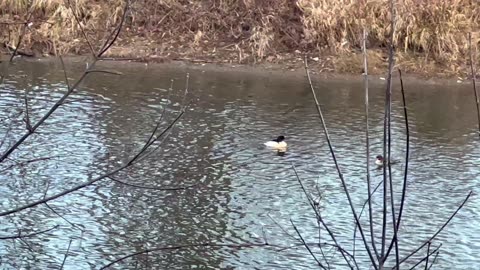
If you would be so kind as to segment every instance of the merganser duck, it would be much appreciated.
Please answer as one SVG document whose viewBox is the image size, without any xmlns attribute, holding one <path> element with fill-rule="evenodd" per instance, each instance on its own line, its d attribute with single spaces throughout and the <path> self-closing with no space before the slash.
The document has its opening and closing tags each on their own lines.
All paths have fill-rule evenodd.
<svg viewBox="0 0 480 270">
<path fill-rule="evenodd" d="M 375 164 L 378 166 L 383 166 L 385 162 L 385 160 L 382 155 L 377 155 L 376 157 Z M 397 162 L 398 161 L 391 160 L 390 164 L 396 164 Z"/>
<path fill-rule="evenodd" d="M 383 166 L 384 162 L 383 156 L 379 155 L 376 156 L 375 164 L 378 166 Z"/>
<path fill-rule="evenodd" d="M 272 140 L 264 143 L 267 147 L 270 147 L 279 150 L 285 150 L 287 147 L 287 143 L 283 140 L 285 140 L 285 137 L 283 136 L 278 136 L 277 139 Z"/>
</svg>

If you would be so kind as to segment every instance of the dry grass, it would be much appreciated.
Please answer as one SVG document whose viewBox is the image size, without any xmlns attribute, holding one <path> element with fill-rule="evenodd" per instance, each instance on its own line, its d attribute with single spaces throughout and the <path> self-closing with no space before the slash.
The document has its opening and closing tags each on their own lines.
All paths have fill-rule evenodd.
<svg viewBox="0 0 480 270">
<path fill-rule="evenodd" d="M 86 43 L 81 36 L 80 28 L 76 22 L 72 12 L 75 12 L 80 19 L 83 27 L 86 31 L 90 40 L 97 40 L 100 47 L 100 40 L 106 32 L 121 16 L 123 1 L 104 1 L 70 0 L 71 7 L 63 0 L 2 0 L 0 4 L 0 30 L 2 34 L 0 36 L 0 42 L 7 44 L 14 47 L 24 26 L 18 22 L 25 22 L 32 12 L 32 16 L 30 20 L 33 24 L 27 29 L 23 44 L 27 48 L 34 49 L 37 53 L 50 54 L 82 53 L 86 51 Z"/>
<path fill-rule="evenodd" d="M 347 67 L 360 49 L 360 36 L 364 26 L 369 30 L 368 47 L 383 50 L 388 38 L 389 16 L 387 0 L 200 0 L 196 1 L 180 0 L 132 0 L 132 8 L 127 20 L 126 29 L 119 44 L 125 46 L 142 43 L 151 49 L 145 54 L 178 54 L 182 52 L 193 55 L 217 55 L 222 50 L 237 55 L 240 61 L 261 61 L 279 58 L 282 53 L 291 53 L 297 50 L 318 54 L 331 53 L 338 55 L 337 65 Z M 455 72 L 468 60 L 467 33 L 473 31 L 473 43 L 478 46 L 480 39 L 480 2 L 471 0 L 398 0 L 396 7 L 398 14 L 397 18 L 395 42 L 400 55 L 400 64 L 410 67 L 420 64 L 441 63 L 443 68 Z M 72 12 L 64 0 L 2 0 L 0 4 L 0 22 L 22 22 L 32 11 L 34 23 L 26 35 L 24 49 L 33 49 L 48 54 L 87 53 L 88 48 L 73 17 Z M 80 18 L 92 43 L 99 46 L 106 33 L 121 17 L 123 0 L 70 0 L 73 9 Z M 23 25 L 19 24 L 0 24 L 0 42 L 14 46 Z"/>
<path fill-rule="evenodd" d="M 395 45 L 399 51 L 414 53 L 422 53 L 426 59 L 432 58 L 436 61 L 448 64 L 467 60 L 468 51 L 467 32 L 474 32 L 474 43 L 478 44 L 480 40 L 480 5 L 479 1 L 461 0 L 447 0 L 443 1 L 431 0 L 398 0 L 396 7 L 397 13 Z M 364 27 L 369 30 L 369 42 L 372 47 L 383 47 L 387 44 L 390 17 L 387 1 L 373 0 L 340 0 L 336 1 L 322 0 L 299 0 L 298 5 L 304 13 L 303 19 L 305 36 L 307 43 L 318 48 L 324 48 L 337 52 L 359 50 L 360 46 L 360 35 Z"/>
</svg>

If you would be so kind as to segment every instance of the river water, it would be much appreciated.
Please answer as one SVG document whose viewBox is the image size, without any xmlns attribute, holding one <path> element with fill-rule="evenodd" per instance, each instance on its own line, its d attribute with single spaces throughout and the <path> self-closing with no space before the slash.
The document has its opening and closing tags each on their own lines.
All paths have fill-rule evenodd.
<svg viewBox="0 0 480 270">
<path fill-rule="evenodd" d="M 114 176 L 52 201 L 11 215 L 0 217 L 0 237 L 39 232 L 58 226 L 53 230 L 20 240 L 0 240 L 1 269 L 58 269 L 64 263 L 63 269 L 97 269 L 123 256 L 146 249 L 204 243 L 233 244 L 269 242 L 270 247 L 231 248 L 225 247 L 197 247 L 146 253 L 115 264 L 112 269 L 311 269 L 319 266 L 299 241 L 292 222 L 318 258 L 323 262 L 321 250 L 313 245 L 319 241 L 319 232 L 314 214 L 292 168 L 293 163 L 308 193 L 320 202 L 321 215 L 341 246 L 352 254 L 353 218 L 327 145 L 306 79 L 303 75 L 178 65 L 149 65 L 130 63 L 102 63 L 97 67 L 122 72 L 121 76 L 93 72 L 55 113 L 18 149 L 0 165 L 0 213 L 52 195 L 106 173 L 125 163 L 142 148 L 158 121 L 162 130 L 176 117 L 184 104 L 190 104 L 183 116 L 165 138 L 154 144 L 139 162 Z M 480 140 L 477 134 L 476 110 L 470 85 L 452 82 L 438 83 L 407 80 L 405 85 L 409 112 L 411 153 L 405 210 L 399 234 L 400 259 L 419 246 L 443 224 L 470 191 L 474 193 L 465 206 L 431 245 L 431 250 L 442 244 L 433 269 L 475 269 L 480 267 L 480 200 L 477 196 L 479 189 Z M 366 190 L 364 94 L 362 82 L 360 78 L 315 78 L 314 82 L 337 158 L 358 213 L 368 195 Z M 0 135 L 3 139 L 2 153 L 26 132 L 24 94 L 28 90 L 29 117 L 35 123 L 67 91 L 61 64 L 49 61 L 19 61 L 10 67 L 8 76 L 0 89 Z M 384 81 L 373 78 L 370 90 L 371 179 L 375 187 L 382 179 L 382 172 L 373 165 L 374 156 L 382 153 Z M 405 161 L 405 125 L 398 84 L 395 77 L 392 123 L 392 156 L 400 162 L 392 166 L 397 208 Z M 373 194 L 375 237 L 380 251 L 382 189 Z M 325 244 L 322 250 L 332 269 L 347 269 L 339 251 Z M 263 147 L 263 142 L 284 134 L 289 147 L 284 156 Z M 81 61 L 69 61 L 66 65 L 70 84 L 77 80 L 85 66 Z M 368 258 L 359 237 L 355 253 L 360 269 L 369 269 Z M 427 253 L 425 249 L 404 264 L 411 267 Z M 333 243 L 323 228 L 320 233 L 321 243 Z M 367 216 L 363 214 L 362 223 L 369 239 Z M 186 189 L 165 191 L 160 188 L 192 186 Z M 187 72 L 189 77 L 188 94 L 184 95 Z M 68 256 L 64 259 L 70 241 Z"/>
</svg>

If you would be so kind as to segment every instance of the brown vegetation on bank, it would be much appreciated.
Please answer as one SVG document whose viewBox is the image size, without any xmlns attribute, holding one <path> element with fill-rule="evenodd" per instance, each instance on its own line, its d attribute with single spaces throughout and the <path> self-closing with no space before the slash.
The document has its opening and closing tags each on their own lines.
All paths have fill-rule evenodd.
<svg viewBox="0 0 480 270">
<path fill-rule="evenodd" d="M 302 67 L 301 53 L 306 52 L 314 58 L 318 57 L 317 70 L 360 73 L 362 65 L 361 46 L 361 35 L 364 27 L 369 31 L 368 42 L 371 73 L 380 73 L 386 69 L 386 47 L 389 30 L 389 16 L 387 0 L 200 0 L 196 1 L 180 0 L 138 0 L 133 2 L 125 29 L 116 47 L 110 51 L 110 56 L 115 57 L 204 61 L 242 63 L 273 63 L 284 64 L 286 68 Z M 397 62 L 404 70 L 439 75 L 467 74 L 468 70 L 468 33 L 472 32 L 472 39 L 475 49 L 480 42 L 480 2 L 471 0 L 399 0 L 396 6 L 397 12 L 396 33 L 394 38 L 398 53 Z M 0 4 L 0 43 L 5 44 L 4 51 L 15 47 L 27 20 L 32 23 L 27 29 L 20 51 L 28 54 L 47 55 L 84 54 L 90 51 L 73 14 L 77 15 L 94 47 L 100 47 L 102 42 L 120 18 L 124 0 L 2 0 Z"/>
</svg>

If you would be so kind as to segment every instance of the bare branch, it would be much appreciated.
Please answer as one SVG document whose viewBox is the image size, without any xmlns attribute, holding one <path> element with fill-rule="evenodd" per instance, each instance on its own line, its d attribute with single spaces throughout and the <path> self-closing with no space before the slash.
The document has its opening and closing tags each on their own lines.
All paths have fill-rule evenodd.
<svg viewBox="0 0 480 270">
<path fill-rule="evenodd" d="M 399 68 L 399 77 L 401 86 L 401 90 L 403 106 L 405 122 L 406 132 L 406 147 L 404 175 L 403 183 L 401 200 L 399 212 L 396 224 L 396 228 L 397 234 L 400 227 L 402 215 L 403 214 L 404 206 L 406 198 L 406 194 L 408 175 L 409 158 L 410 148 L 410 135 L 408 117 L 406 102 L 405 94 L 401 70 Z M 386 256 L 387 258 L 393 246 L 394 242 L 398 242 L 398 235 L 394 233 L 394 235 L 387 251 Z"/>
<path fill-rule="evenodd" d="M 472 79 L 472 83 L 474 94 L 476 104 L 477 114 L 478 125 L 479 133 L 479 137 L 480 135 L 480 113 L 479 100 L 478 93 L 476 87 L 476 72 L 474 59 L 473 54 L 472 43 L 471 38 L 471 34 L 470 32 L 468 36 L 469 44 L 470 62 L 470 66 Z"/>
<path fill-rule="evenodd" d="M 33 14 L 33 10 L 30 10 L 23 28 L 16 45 L 12 54 L 9 60 L 10 63 L 14 61 L 13 60 L 16 55 L 19 48 L 20 47 L 26 32 L 28 25 Z"/>
<path fill-rule="evenodd" d="M 428 268 L 428 270 L 430 270 L 433 266 L 435 263 L 440 252 L 439 249 L 435 254 L 434 258 L 433 258 L 432 262 Z"/>
<path fill-rule="evenodd" d="M 27 16 L 27 20 L 23 23 L 25 25 L 24 26 L 18 40 L 13 52 L 12 53 L 5 69 L 4 74 L 0 74 L 0 84 L 1 86 L 4 82 L 5 78 L 8 77 L 9 69 L 10 65 L 13 61 L 13 60 L 16 55 L 25 35 L 27 29 L 30 22 L 30 20 L 33 14 L 32 8 L 30 6 L 30 10 Z"/>
<path fill-rule="evenodd" d="M 427 270 L 428 263 L 429 257 L 433 255 L 434 254 L 438 254 L 439 250 L 442 245 L 441 243 L 436 249 L 431 252 L 430 251 L 430 243 L 429 241 L 428 246 L 427 255 L 419 261 L 413 266 L 410 268 L 408 269 L 412 270 L 414 269 L 423 262 L 426 261 L 425 269 Z"/>
<path fill-rule="evenodd" d="M 114 44 L 118 37 L 125 21 L 126 15 L 128 11 L 130 3 L 130 1 L 126 0 L 124 9 L 123 14 L 121 20 L 119 24 L 115 30 L 111 32 L 110 36 L 107 38 L 104 44 L 98 54 L 97 53 L 97 58 L 99 58 Z"/>
<path fill-rule="evenodd" d="M 119 25 L 112 33 L 115 37 L 109 41 L 107 46 L 104 46 L 93 62 L 91 66 L 86 68 L 86 70 L 73 86 L 68 88 L 68 90 L 47 112 L 35 125 L 12 146 L 2 155 L 0 157 L 0 163 L 2 162 L 13 152 L 27 139 L 58 109 L 70 95 L 90 73 L 106 73 L 118 75 L 119 74 L 111 71 L 95 70 L 94 67 L 96 63 L 98 58 L 111 47 L 118 37 L 122 28 L 129 5 L 129 1 L 127 0 L 125 6 L 124 13 L 121 21 Z M 3 78 L 6 76 L 2 76 L 2 81 L 1 79 L 0 84 L 3 83 Z"/>
<path fill-rule="evenodd" d="M 371 199 L 373 195 L 383 183 L 383 181 L 380 181 L 377 185 L 369 195 L 367 199 L 363 204 L 362 208 L 359 214 L 359 219 L 361 219 L 363 213 L 367 205 Z M 355 255 L 355 251 L 356 233 L 358 228 L 355 223 L 354 232 L 353 244 L 354 246 L 353 255 Z"/>
<path fill-rule="evenodd" d="M 429 242 L 427 248 L 427 254 L 425 264 L 425 270 L 428 270 L 428 262 L 430 254 L 429 254 L 430 252 L 431 242 Z"/>
<path fill-rule="evenodd" d="M 239 249 L 259 247 L 279 247 L 270 244 L 264 243 L 255 243 L 233 244 L 227 244 L 205 243 L 201 243 L 199 244 L 188 244 L 182 245 L 168 246 L 150 249 L 147 249 L 124 256 L 100 268 L 100 270 L 106 269 L 126 259 L 137 256 L 142 254 L 155 252 L 164 251 L 180 250 L 192 248 L 218 247 L 230 248 L 235 249 Z"/>
<path fill-rule="evenodd" d="M 66 70 L 65 65 L 63 59 L 63 57 L 62 56 L 58 57 L 60 58 L 60 60 L 62 67 L 65 79 L 65 83 L 66 83 L 68 89 L 70 89 L 71 86 L 70 85 Z"/>
<path fill-rule="evenodd" d="M 160 191 L 170 191 L 185 190 L 190 188 L 195 187 L 199 185 L 198 183 L 196 184 L 184 186 L 174 187 L 159 187 L 145 186 L 127 183 L 114 178 L 111 176 L 108 177 L 108 178 L 115 182 L 119 183 L 120 184 L 136 188 L 145 189 L 155 190 Z"/>
<path fill-rule="evenodd" d="M 267 215 L 275 224 L 276 225 L 281 229 L 283 233 L 293 239 L 293 240 L 298 241 L 299 239 L 295 237 L 291 234 L 272 217 L 268 214 Z"/>
<path fill-rule="evenodd" d="M 468 200 L 472 194 L 471 190 L 469 193 L 463 201 L 456 210 L 447 220 L 434 234 L 421 245 L 416 249 L 402 259 L 401 259 L 399 264 L 403 263 L 404 262 L 419 251 L 424 247 L 430 242 L 437 237 L 450 222 L 465 204 Z M 397 267 L 392 268 L 394 269 L 398 269 Z"/>
<path fill-rule="evenodd" d="M 391 16 L 390 25 L 389 54 L 387 84 L 385 98 L 384 126 L 383 131 L 383 157 L 386 157 L 386 163 L 383 167 L 383 207 L 382 224 L 381 247 L 381 251 L 380 268 L 382 268 L 387 259 L 385 255 L 386 245 L 386 240 L 388 204 L 387 199 L 388 189 L 390 184 L 391 209 L 394 233 L 396 236 L 396 229 L 397 229 L 394 203 L 392 174 L 391 171 L 391 104 L 392 82 L 392 74 L 395 61 L 394 54 L 395 15 L 394 0 L 390 0 L 390 12 Z M 397 263 L 398 264 L 399 255 L 398 248 L 398 243 L 395 236 L 395 243 Z M 387 177 L 387 166 L 388 168 L 388 180 Z"/>
<path fill-rule="evenodd" d="M 307 241 L 306 245 L 313 247 L 319 247 L 320 249 L 325 246 L 328 246 L 334 249 L 344 253 L 355 262 L 357 269 L 360 269 L 356 263 L 356 260 L 354 255 L 350 253 L 346 250 L 341 247 L 334 244 L 329 243 L 325 242 L 318 244 L 320 243 L 308 243 Z M 296 244 L 292 246 L 286 247 L 281 248 L 275 251 L 282 251 L 294 248 L 300 247 L 300 246 L 304 247 L 304 244 L 302 243 L 298 244 Z M 300 239 L 294 238 L 296 241 L 300 241 L 301 243 Z M 350 269 L 353 269 L 351 266 Z M 325 260 L 327 261 L 326 257 Z M 327 268 L 330 269 L 330 267 Z"/>
<path fill-rule="evenodd" d="M 67 259 L 70 248 L 71 247 L 72 239 L 70 239 L 67 250 L 64 256 L 64 258 L 61 265 L 60 270 L 62 270 L 66 261 L 66 259 Z"/>
<path fill-rule="evenodd" d="M 364 233 L 364 232 L 360 223 L 352 201 L 342 173 L 338 164 L 329 135 L 328 131 L 318 99 L 317 99 L 315 91 L 310 77 L 307 60 L 307 56 L 305 56 L 305 69 L 308 80 L 311 90 L 316 106 L 319 117 L 320 118 L 324 133 L 329 147 L 330 153 L 335 164 L 336 169 L 349 204 L 352 213 L 355 219 L 355 221 L 358 227 L 366 250 L 368 254 L 374 269 L 378 269 L 376 262 L 372 254 Z"/>
<path fill-rule="evenodd" d="M 75 224 L 71 222 L 55 210 L 49 205 L 47 204 L 49 203 L 45 203 L 45 207 L 46 205 L 47 207 L 48 208 L 55 214 L 62 219 L 68 223 L 73 227 L 81 231 L 84 231 Z M 45 199 L 45 196 L 44 197 Z"/>
<path fill-rule="evenodd" d="M 13 168 L 14 167 L 19 166 L 23 166 L 27 165 L 31 163 L 48 160 L 54 158 L 58 156 L 51 156 L 53 157 L 48 157 L 38 158 L 30 160 L 18 162 L 15 164 L 13 164 L 2 170 L 0 172 L 4 172 Z"/>
<path fill-rule="evenodd" d="M 155 135 L 165 115 L 167 106 L 164 106 L 161 113 L 160 118 L 157 122 L 157 124 L 154 129 L 150 136 L 146 142 L 143 148 L 144 150 L 154 139 Z M 167 100 L 169 100 L 171 93 L 173 90 L 173 84 L 174 80 L 172 78 L 171 81 L 170 88 L 168 89 Z M 134 159 L 138 158 L 139 157 L 135 157 Z"/>
<path fill-rule="evenodd" d="M 364 27 L 363 32 L 362 48 L 364 67 L 364 77 L 365 99 L 365 115 L 366 135 L 366 153 L 367 187 L 368 197 L 369 223 L 371 240 L 372 246 L 375 254 L 379 259 L 379 254 L 376 246 L 374 234 L 373 223 L 373 216 L 371 199 L 371 190 L 370 167 L 370 153 L 369 130 L 369 95 L 368 72 L 368 59 L 366 45 L 367 36 L 367 32 Z M 354 236 L 356 233 L 356 227 L 355 225 Z M 354 246 L 355 244 L 355 235 L 354 237 Z"/>
<path fill-rule="evenodd" d="M 309 204 L 315 213 L 317 220 L 319 220 L 324 227 L 334 243 L 337 247 L 341 247 L 340 246 L 337 241 L 335 236 L 328 226 L 327 226 L 322 217 L 315 206 L 305 188 L 299 176 L 295 166 L 292 163 L 292 167 L 296 176 L 297 180 L 301 186 L 302 190 L 307 198 Z M 350 262 L 347 258 L 346 254 L 343 252 L 344 248 L 340 248 L 341 254 L 345 261 L 349 264 L 350 268 L 354 268 L 353 267 L 350 263 Z M 356 266 L 358 270 L 359 268 L 355 260 L 354 259 L 355 266 Z"/>
<path fill-rule="evenodd" d="M 72 7 L 70 1 L 71 0 L 65 0 L 66 4 L 67 4 L 69 9 L 71 10 L 74 17 L 79 27 L 84 38 L 88 45 L 90 50 L 93 57 L 96 58 L 96 55 L 92 45 L 89 40 L 86 34 L 82 24 L 79 19 L 75 11 Z"/>
<path fill-rule="evenodd" d="M 160 138 L 161 137 L 155 136 L 155 135 L 164 116 L 166 111 L 166 105 L 163 109 L 159 120 L 151 135 L 145 144 L 142 151 L 136 156 L 132 158 L 131 162 L 137 161 L 141 160 L 157 149 L 153 149 L 150 153 L 143 152 L 148 148 Z M 186 97 L 188 93 L 189 77 L 189 73 L 187 73 L 186 78 L 186 86 L 183 98 L 182 99 L 182 104 L 184 104 L 182 110 L 185 111 L 188 105 L 189 104 L 185 104 Z M 172 90 L 173 84 L 173 80 L 171 80 L 171 84 L 168 95 L 169 97 Z"/>
<path fill-rule="evenodd" d="M 26 209 L 32 208 L 36 206 L 64 196 L 84 188 L 115 174 L 127 168 L 134 163 L 129 161 L 127 163 L 113 170 L 91 180 L 73 187 L 67 190 L 37 201 L 18 207 L 14 209 L 5 211 L 0 213 L 0 217 L 5 216 L 22 211 Z M 169 131 L 183 115 L 185 111 L 181 111 L 178 115 L 163 131 L 159 136 L 160 137 Z M 141 150 L 141 152 L 145 150 Z"/>
<path fill-rule="evenodd" d="M 124 75 L 120 72 L 113 71 L 101 70 L 97 70 L 91 69 L 85 72 L 90 73 L 102 73 L 114 75 Z"/>
<path fill-rule="evenodd" d="M 24 238 L 28 238 L 36 236 L 41 234 L 46 233 L 58 228 L 59 226 L 60 225 L 55 225 L 54 227 L 44 230 L 33 233 L 27 234 L 22 234 L 22 233 L 20 230 L 17 235 L 9 236 L 0 236 L 0 240 L 20 239 Z"/>
<path fill-rule="evenodd" d="M 327 269 L 316 257 L 312 251 L 306 243 L 300 232 L 299 232 L 292 219 L 290 219 L 290 221 L 293 227 L 300 239 L 300 240 L 305 247 L 313 258 L 322 269 Z"/>
</svg>

